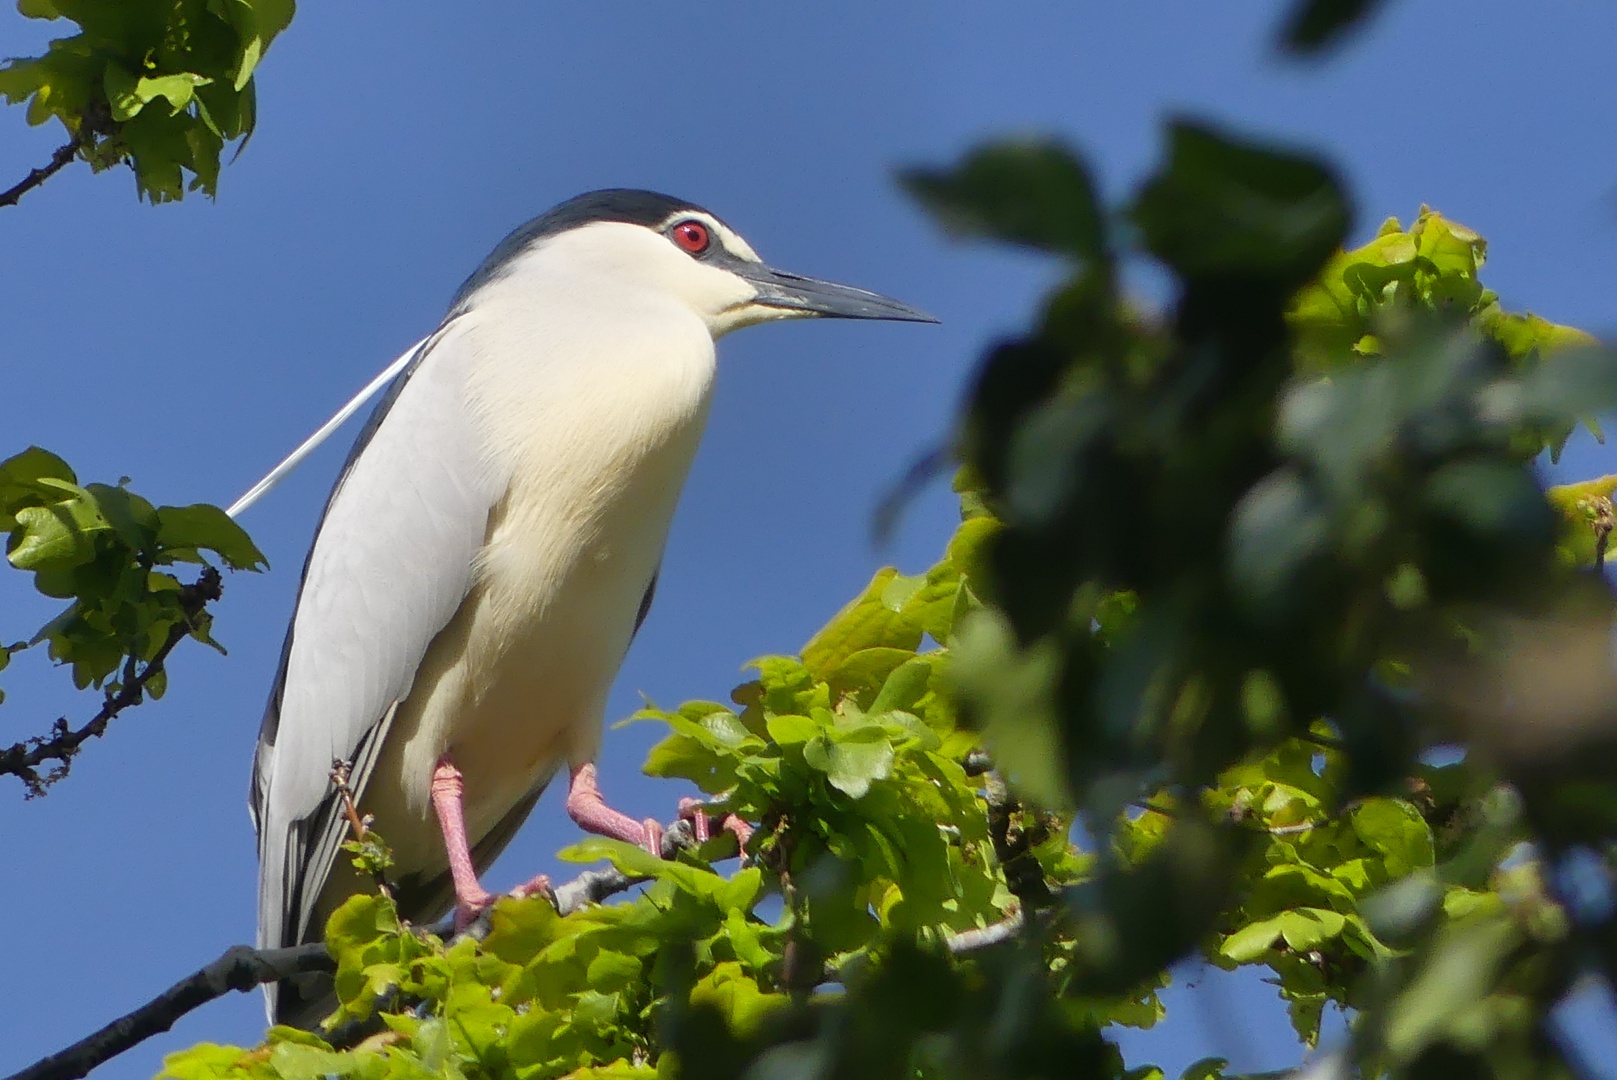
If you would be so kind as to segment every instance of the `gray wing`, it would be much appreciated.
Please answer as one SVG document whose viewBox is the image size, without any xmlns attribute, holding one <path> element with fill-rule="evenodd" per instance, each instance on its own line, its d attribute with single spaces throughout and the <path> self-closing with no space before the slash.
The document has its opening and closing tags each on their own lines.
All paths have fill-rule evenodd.
<svg viewBox="0 0 1617 1080">
<path fill-rule="evenodd" d="M 465 402 L 465 382 L 472 358 L 465 321 L 452 318 L 425 342 L 366 424 L 330 497 L 304 570 L 302 585 L 259 738 L 249 805 L 260 837 L 259 946 L 293 945 L 311 936 L 310 915 L 343 839 L 343 821 L 328 779 L 333 760 L 353 761 L 352 786 L 362 792 L 397 702 L 408 695 L 414 674 L 433 637 L 448 623 L 469 590 L 490 511 L 505 489 L 507 477 L 493 475 Z"/>
</svg>

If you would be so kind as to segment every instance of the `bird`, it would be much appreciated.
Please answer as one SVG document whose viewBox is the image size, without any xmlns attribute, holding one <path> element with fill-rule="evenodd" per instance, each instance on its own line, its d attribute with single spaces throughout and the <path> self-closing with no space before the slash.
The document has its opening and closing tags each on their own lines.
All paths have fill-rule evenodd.
<svg viewBox="0 0 1617 1080">
<path fill-rule="evenodd" d="M 419 344 L 357 437 L 316 528 L 257 742 L 249 803 L 259 846 L 258 947 L 269 950 L 319 940 L 332 911 L 368 884 L 339 852 L 349 825 L 332 764 L 344 763 L 349 793 L 393 848 L 392 886 L 400 917 L 424 924 L 452 910 L 461 926 L 493 902 L 478 877 L 510 841 L 553 776 L 568 770 L 567 812 L 584 829 L 658 850 L 659 825 L 617 812 L 601 796 L 596 772 L 607 696 L 631 642 L 650 610 L 673 513 L 710 411 L 716 373 L 716 340 L 734 330 L 771 321 L 810 317 L 937 322 L 917 309 L 877 293 L 772 269 L 726 222 L 694 203 L 651 191 L 607 188 L 573 197 L 508 234 L 458 290 L 438 328 Z M 304 976 L 265 986 L 270 1022 L 312 1027 L 332 1006 L 330 978 Z"/>
</svg>

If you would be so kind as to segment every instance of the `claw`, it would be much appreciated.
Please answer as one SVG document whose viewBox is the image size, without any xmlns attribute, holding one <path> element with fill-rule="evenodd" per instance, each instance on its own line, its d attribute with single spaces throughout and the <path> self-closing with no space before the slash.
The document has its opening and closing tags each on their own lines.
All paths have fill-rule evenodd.
<svg viewBox="0 0 1617 1080">
<path fill-rule="evenodd" d="M 678 806 L 678 817 L 691 822 L 698 843 L 705 843 L 712 835 L 713 815 L 706 813 L 706 804 L 696 799 L 687 797 L 680 800 Z M 720 821 L 720 830 L 729 832 L 736 837 L 740 851 L 745 853 L 745 847 L 753 832 L 752 827 L 733 814 L 726 813 Z"/>
<path fill-rule="evenodd" d="M 711 819 L 700 800 L 690 797 L 683 797 L 678 801 L 677 818 L 691 822 L 695 838 L 698 844 L 705 843 L 711 838 Z"/>
</svg>

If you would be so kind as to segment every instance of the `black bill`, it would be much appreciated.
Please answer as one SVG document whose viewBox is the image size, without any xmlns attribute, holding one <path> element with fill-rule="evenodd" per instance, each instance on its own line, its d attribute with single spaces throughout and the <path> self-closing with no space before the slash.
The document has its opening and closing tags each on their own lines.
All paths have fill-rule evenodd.
<svg viewBox="0 0 1617 1080">
<path fill-rule="evenodd" d="M 935 323 L 939 320 L 915 308 L 888 297 L 862 289 L 776 270 L 760 264 L 738 261 L 729 268 L 753 284 L 757 290 L 755 304 L 837 318 L 908 321 Z"/>
</svg>

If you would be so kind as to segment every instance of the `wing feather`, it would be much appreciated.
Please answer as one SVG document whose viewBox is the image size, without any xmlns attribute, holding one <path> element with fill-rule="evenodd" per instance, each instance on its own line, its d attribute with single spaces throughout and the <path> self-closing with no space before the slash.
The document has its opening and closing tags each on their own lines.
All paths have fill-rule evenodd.
<svg viewBox="0 0 1617 1080">
<path fill-rule="evenodd" d="M 353 761 L 352 786 L 362 793 L 396 705 L 409 693 L 415 671 L 435 635 L 448 623 L 470 589 L 490 511 L 505 489 L 507 477 L 494 475 L 466 405 L 465 384 L 472 357 L 464 316 L 450 319 L 427 340 L 375 410 L 348 457 L 317 530 L 259 737 L 250 802 L 260 845 L 259 947 L 293 945 L 314 936 L 310 916 L 342 841 L 343 819 L 328 780 L 333 760 Z"/>
</svg>

